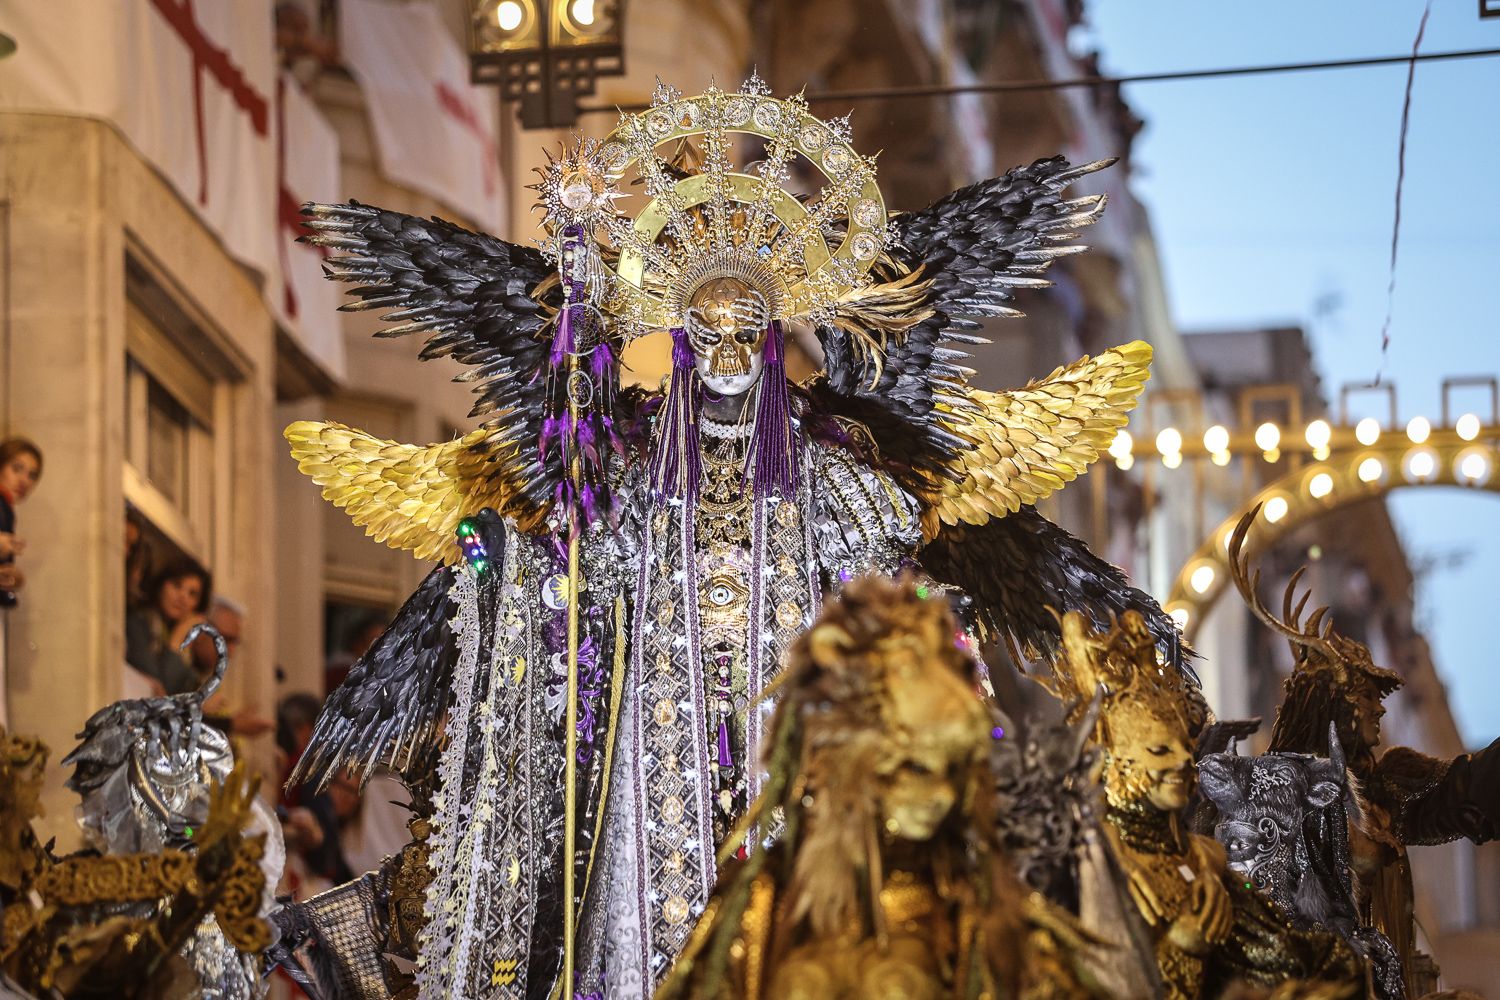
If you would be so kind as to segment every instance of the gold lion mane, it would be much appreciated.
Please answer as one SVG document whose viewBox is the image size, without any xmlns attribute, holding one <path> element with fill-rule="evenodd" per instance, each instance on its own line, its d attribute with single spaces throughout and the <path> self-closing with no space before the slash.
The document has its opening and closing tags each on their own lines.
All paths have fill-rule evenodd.
<svg viewBox="0 0 1500 1000">
<path fill-rule="evenodd" d="M 862 881 L 878 893 L 871 855 L 879 850 L 878 768 L 901 744 L 916 739 L 941 742 L 968 753 L 966 783 L 944 828 L 930 842 L 934 872 L 955 877 L 940 880 L 939 892 L 964 908 L 978 904 L 990 919 L 999 914 L 1015 926 L 985 928 L 984 937 L 997 947 L 1016 940 L 1022 908 L 989 906 L 997 893 L 1019 899 L 1025 895 L 1000 849 L 984 831 L 993 831 L 993 782 L 987 762 L 990 741 L 974 737 L 992 726 L 978 696 L 977 665 L 957 640 L 958 627 L 945 599 L 905 575 L 895 581 L 877 577 L 857 578 L 825 607 L 819 621 L 793 644 L 778 690 L 781 701 L 771 725 L 771 746 L 784 747 L 789 759 L 770 763 L 788 770 L 783 810 L 806 810 L 786 896 L 791 926 L 806 918 L 817 936 L 833 935 L 865 920 Z M 894 716 L 894 706 L 905 697 L 926 697 L 919 680 L 902 679 L 895 665 L 896 652 L 912 653 L 925 672 L 946 671 L 976 691 L 972 711 L 911 733 Z M 988 878 L 963 877 L 977 861 Z"/>
</svg>

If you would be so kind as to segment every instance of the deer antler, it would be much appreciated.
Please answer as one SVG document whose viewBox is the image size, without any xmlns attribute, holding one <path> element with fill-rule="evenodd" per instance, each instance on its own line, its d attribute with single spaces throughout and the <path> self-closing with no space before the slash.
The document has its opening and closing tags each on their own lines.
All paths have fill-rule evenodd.
<svg viewBox="0 0 1500 1000">
<path fill-rule="evenodd" d="M 1306 571 L 1305 565 L 1296 570 L 1290 579 L 1283 596 L 1283 619 L 1302 631 L 1299 625 L 1304 608 L 1311 595 L 1311 590 L 1306 591 L 1297 602 L 1295 608 L 1292 606 L 1296 588 Z"/>
<path fill-rule="evenodd" d="M 1294 652 L 1299 648 L 1315 650 L 1334 660 L 1339 657 L 1326 635 L 1319 632 L 1319 626 L 1328 609 L 1320 608 L 1313 612 L 1305 627 L 1300 622 L 1302 612 L 1311 594 L 1310 590 L 1294 603 L 1294 594 L 1306 567 L 1299 568 L 1292 576 L 1283 597 L 1283 614 L 1279 619 L 1265 605 L 1259 595 L 1261 575 L 1258 568 L 1251 572 L 1248 557 L 1243 550 L 1250 527 L 1262 510 L 1259 503 L 1240 519 L 1232 535 L 1228 548 L 1231 577 L 1247 605 L 1255 616 L 1274 631 L 1284 636 L 1292 644 Z"/>
</svg>

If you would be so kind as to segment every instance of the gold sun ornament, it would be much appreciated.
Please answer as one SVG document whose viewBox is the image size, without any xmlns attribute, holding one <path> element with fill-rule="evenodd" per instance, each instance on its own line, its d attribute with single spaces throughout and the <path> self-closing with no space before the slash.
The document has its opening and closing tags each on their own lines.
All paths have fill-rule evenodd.
<svg viewBox="0 0 1500 1000">
<path fill-rule="evenodd" d="M 618 174 L 607 167 L 601 154 L 602 144 L 594 138 L 576 137 L 557 157 L 547 150 L 548 164 L 535 169 L 542 179 L 530 188 L 540 193 L 540 206 L 544 211 L 544 228 L 552 234 L 568 226 L 576 225 L 591 230 L 616 213 L 614 201 L 625 196 L 617 187 Z"/>
</svg>

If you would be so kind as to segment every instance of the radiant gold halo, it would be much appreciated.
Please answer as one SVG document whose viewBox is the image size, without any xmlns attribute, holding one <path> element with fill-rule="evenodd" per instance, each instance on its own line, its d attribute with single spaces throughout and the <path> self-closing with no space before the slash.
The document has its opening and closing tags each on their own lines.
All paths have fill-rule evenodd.
<svg viewBox="0 0 1500 1000">
<path fill-rule="evenodd" d="M 847 122 L 825 122 L 808 113 L 805 100 L 772 98 L 754 77 L 735 94 L 713 89 L 689 99 L 660 87 L 655 107 L 639 114 L 622 116 L 619 126 L 598 146 L 598 160 L 616 180 L 634 166 L 644 181 L 650 201 L 633 217 L 618 214 L 603 224 L 619 250 L 606 307 L 639 331 L 680 325 L 686 295 L 715 268 L 749 279 L 769 297 L 775 318 L 805 317 L 830 322 L 840 296 L 868 282 L 868 271 L 885 250 L 887 215 L 872 161 L 859 155 L 848 142 Z M 685 177 L 672 173 L 656 148 L 685 140 L 698 140 L 704 156 L 699 171 Z M 730 169 L 729 154 L 735 134 L 754 135 L 766 141 L 766 156 L 751 174 Z M 786 189 L 790 165 L 799 154 L 813 165 L 827 183 L 804 203 Z"/>
</svg>

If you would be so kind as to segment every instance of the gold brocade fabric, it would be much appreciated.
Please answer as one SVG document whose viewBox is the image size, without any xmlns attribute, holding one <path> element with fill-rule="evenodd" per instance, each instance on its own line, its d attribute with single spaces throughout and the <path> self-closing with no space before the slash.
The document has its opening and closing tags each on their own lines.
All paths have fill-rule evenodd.
<svg viewBox="0 0 1500 1000">
<path fill-rule="evenodd" d="M 1201 993 L 1205 963 L 1203 954 L 1191 954 L 1175 943 L 1169 933 L 1173 922 L 1190 911 L 1192 882 L 1200 878 L 1218 879 L 1221 874 L 1208 866 L 1203 852 L 1194 849 L 1194 835 L 1180 833 L 1167 815 L 1144 804 L 1133 809 L 1112 807 L 1107 814 L 1116 850 L 1128 879 L 1146 885 L 1161 915 L 1154 922 L 1148 917 L 1164 995 L 1171 1000 L 1195 1000 Z"/>
</svg>

